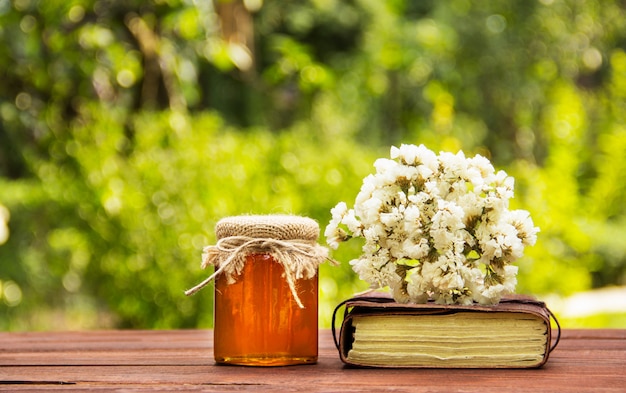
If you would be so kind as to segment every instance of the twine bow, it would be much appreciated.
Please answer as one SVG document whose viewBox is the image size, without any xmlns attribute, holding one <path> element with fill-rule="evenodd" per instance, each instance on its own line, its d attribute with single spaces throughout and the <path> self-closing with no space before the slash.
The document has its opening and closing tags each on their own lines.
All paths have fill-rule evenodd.
<svg viewBox="0 0 626 393">
<path fill-rule="evenodd" d="M 216 267 L 215 272 L 199 284 L 185 292 L 186 296 L 192 295 L 207 285 L 220 274 L 226 274 L 227 282 L 231 283 L 235 281 L 235 276 L 241 274 L 248 254 L 270 254 L 284 269 L 284 275 L 294 299 L 300 308 L 305 308 L 296 291 L 295 279 L 309 279 L 315 276 L 318 267 L 324 260 L 328 260 L 328 250 L 314 242 L 308 242 L 300 240 L 280 240 L 268 238 L 255 238 L 244 236 L 231 236 L 220 239 L 215 246 L 208 246 L 203 249 L 202 268 L 212 265 Z"/>
</svg>

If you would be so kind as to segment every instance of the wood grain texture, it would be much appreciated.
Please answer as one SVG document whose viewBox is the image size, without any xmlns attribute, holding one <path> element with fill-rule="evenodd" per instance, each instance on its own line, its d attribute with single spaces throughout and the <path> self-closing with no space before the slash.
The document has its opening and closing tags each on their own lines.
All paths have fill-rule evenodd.
<svg viewBox="0 0 626 393">
<path fill-rule="evenodd" d="M 0 391 L 160 391 L 215 391 L 356 392 L 392 391 L 397 392 L 499 392 L 507 391 L 534 392 L 578 391 L 601 392 L 626 392 L 626 329 L 613 330 L 564 330 L 559 345 L 551 355 L 548 363 L 539 369 L 522 370 L 454 369 L 363 369 L 347 368 L 340 361 L 329 330 L 320 331 L 319 362 L 315 365 L 263 368 L 228 366 L 215 366 L 212 354 L 212 332 L 207 330 L 141 331 L 101 331 L 0 333 Z"/>
</svg>

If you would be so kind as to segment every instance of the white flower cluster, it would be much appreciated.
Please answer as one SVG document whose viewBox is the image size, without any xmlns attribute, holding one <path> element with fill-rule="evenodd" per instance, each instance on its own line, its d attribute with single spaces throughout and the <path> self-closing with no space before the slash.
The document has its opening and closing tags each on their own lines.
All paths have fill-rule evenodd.
<svg viewBox="0 0 626 393">
<path fill-rule="evenodd" d="M 396 301 L 422 303 L 431 298 L 440 304 L 470 304 L 475 301 L 482 304 L 495 304 L 505 295 L 515 292 L 517 267 L 511 264 L 523 255 L 524 247 L 535 243 L 538 230 L 534 225 L 528 212 L 523 210 L 509 210 L 509 199 L 513 197 L 514 179 L 502 171 L 496 172 L 488 159 L 479 155 L 467 159 L 462 151 L 456 154 L 444 152 L 437 155 L 424 146 L 404 145 L 391 148 L 391 159 L 379 159 L 375 162 L 376 174 L 366 176 L 352 210 L 343 201 L 331 210 L 332 218 L 324 233 L 330 247 L 336 249 L 341 242 L 357 236 L 365 239 L 360 258 L 350 262 L 355 272 L 374 289 L 390 287 Z"/>
</svg>

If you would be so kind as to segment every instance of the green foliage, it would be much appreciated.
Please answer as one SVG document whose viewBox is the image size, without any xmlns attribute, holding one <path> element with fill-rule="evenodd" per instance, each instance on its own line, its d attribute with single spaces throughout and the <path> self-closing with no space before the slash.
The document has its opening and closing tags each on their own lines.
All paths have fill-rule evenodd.
<svg viewBox="0 0 626 393">
<path fill-rule="evenodd" d="M 1 197 L 13 211 L 12 233 L 8 246 L 0 249 L 1 260 L 18 262 L 8 271 L 25 291 L 20 308 L 7 308 L 11 316 L 23 307 L 51 313 L 60 308 L 70 315 L 79 314 L 89 303 L 93 308 L 113 311 L 116 326 L 133 327 L 211 326 L 211 289 L 187 299 L 182 292 L 210 273 L 199 271 L 201 248 L 215 241 L 213 231 L 214 224 L 223 216 L 252 213 L 298 213 L 316 218 L 323 224 L 327 219 L 327 207 L 334 203 L 336 197 L 348 197 L 350 190 L 358 186 L 365 173 L 356 173 L 374 159 L 367 151 L 355 152 L 356 160 L 343 154 L 350 148 L 347 141 L 336 140 L 331 144 L 322 136 L 316 137 L 306 124 L 277 136 L 262 130 L 241 133 L 227 127 L 217 115 L 208 113 L 192 117 L 178 112 L 142 113 L 136 115 L 132 124 L 124 127 L 113 111 L 102 111 L 96 105 L 80 115 L 83 121 L 75 123 L 70 130 L 73 136 L 64 147 L 68 163 L 42 162 L 36 168 L 40 182 L 25 185 L 15 181 L 3 184 Z M 33 316 L 23 316 L 17 320 L 3 319 L 4 328 L 36 328 L 40 320 Z M 322 282 L 336 296 L 348 296 L 354 287 L 339 289 L 328 283 L 328 273 L 322 272 Z"/>
<path fill-rule="evenodd" d="M 626 137 L 626 15 L 620 1 L 524 0 L 503 2 L 375 0 L 281 2 L 152 0 L 148 1 L 78 0 L 69 2 L 34 0 L 0 1 L 0 202 L 10 213 L 8 240 L 0 246 L 0 329 L 45 329 L 75 327 L 187 327 L 211 325 L 211 288 L 187 299 L 181 292 L 209 274 L 199 270 L 201 247 L 214 241 L 213 226 L 223 216 L 250 213 L 291 213 L 312 216 L 324 227 L 336 202 L 353 200 L 376 158 L 387 155 L 390 144 L 425 143 L 430 149 L 482 153 L 517 179 L 515 206 L 529 210 L 542 232 L 520 263 L 519 291 L 536 294 L 553 293 L 565 295 L 588 288 L 624 284 L 626 269 Z M 340 267 L 323 266 L 320 273 L 322 323 L 327 326 L 332 306 L 354 292 L 365 289 L 346 263 L 360 253 L 356 245 L 333 254 Z"/>
<path fill-rule="evenodd" d="M 577 328 L 581 329 L 598 328 L 602 328 L 623 329 L 626 324 L 626 313 L 599 313 L 591 316 L 583 317 L 562 317 L 557 314 L 557 317 L 561 326 L 574 329 Z"/>
</svg>

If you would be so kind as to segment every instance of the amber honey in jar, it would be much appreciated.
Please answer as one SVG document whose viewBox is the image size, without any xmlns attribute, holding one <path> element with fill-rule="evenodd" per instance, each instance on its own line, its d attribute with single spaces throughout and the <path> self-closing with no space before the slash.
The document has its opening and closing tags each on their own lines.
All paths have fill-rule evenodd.
<svg viewBox="0 0 626 393">
<path fill-rule="evenodd" d="M 266 216 L 241 216 L 224 218 L 216 224 L 217 245 L 205 248 L 205 265 L 211 264 L 215 266 L 215 283 L 214 306 L 214 358 L 217 363 L 257 366 L 275 366 L 316 363 L 318 354 L 318 266 L 326 259 L 327 250 L 317 244 L 319 229 L 317 222 L 307 217 L 270 215 Z"/>
<path fill-rule="evenodd" d="M 267 254 L 252 254 L 247 257 L 240 279 L 230 285 L 224 276 L 217 277 L 215 285 L 214 326 L 214 355 L 216 362 L 249 365 L 282 365 L 316 363 L 318 354 L 318 282 L 317 275 L 308 279 L 296 280 L 297 293 L 304 308 L 300 307 L 296 302 L 285 279 L 283 266 Z"/>
</svg>

